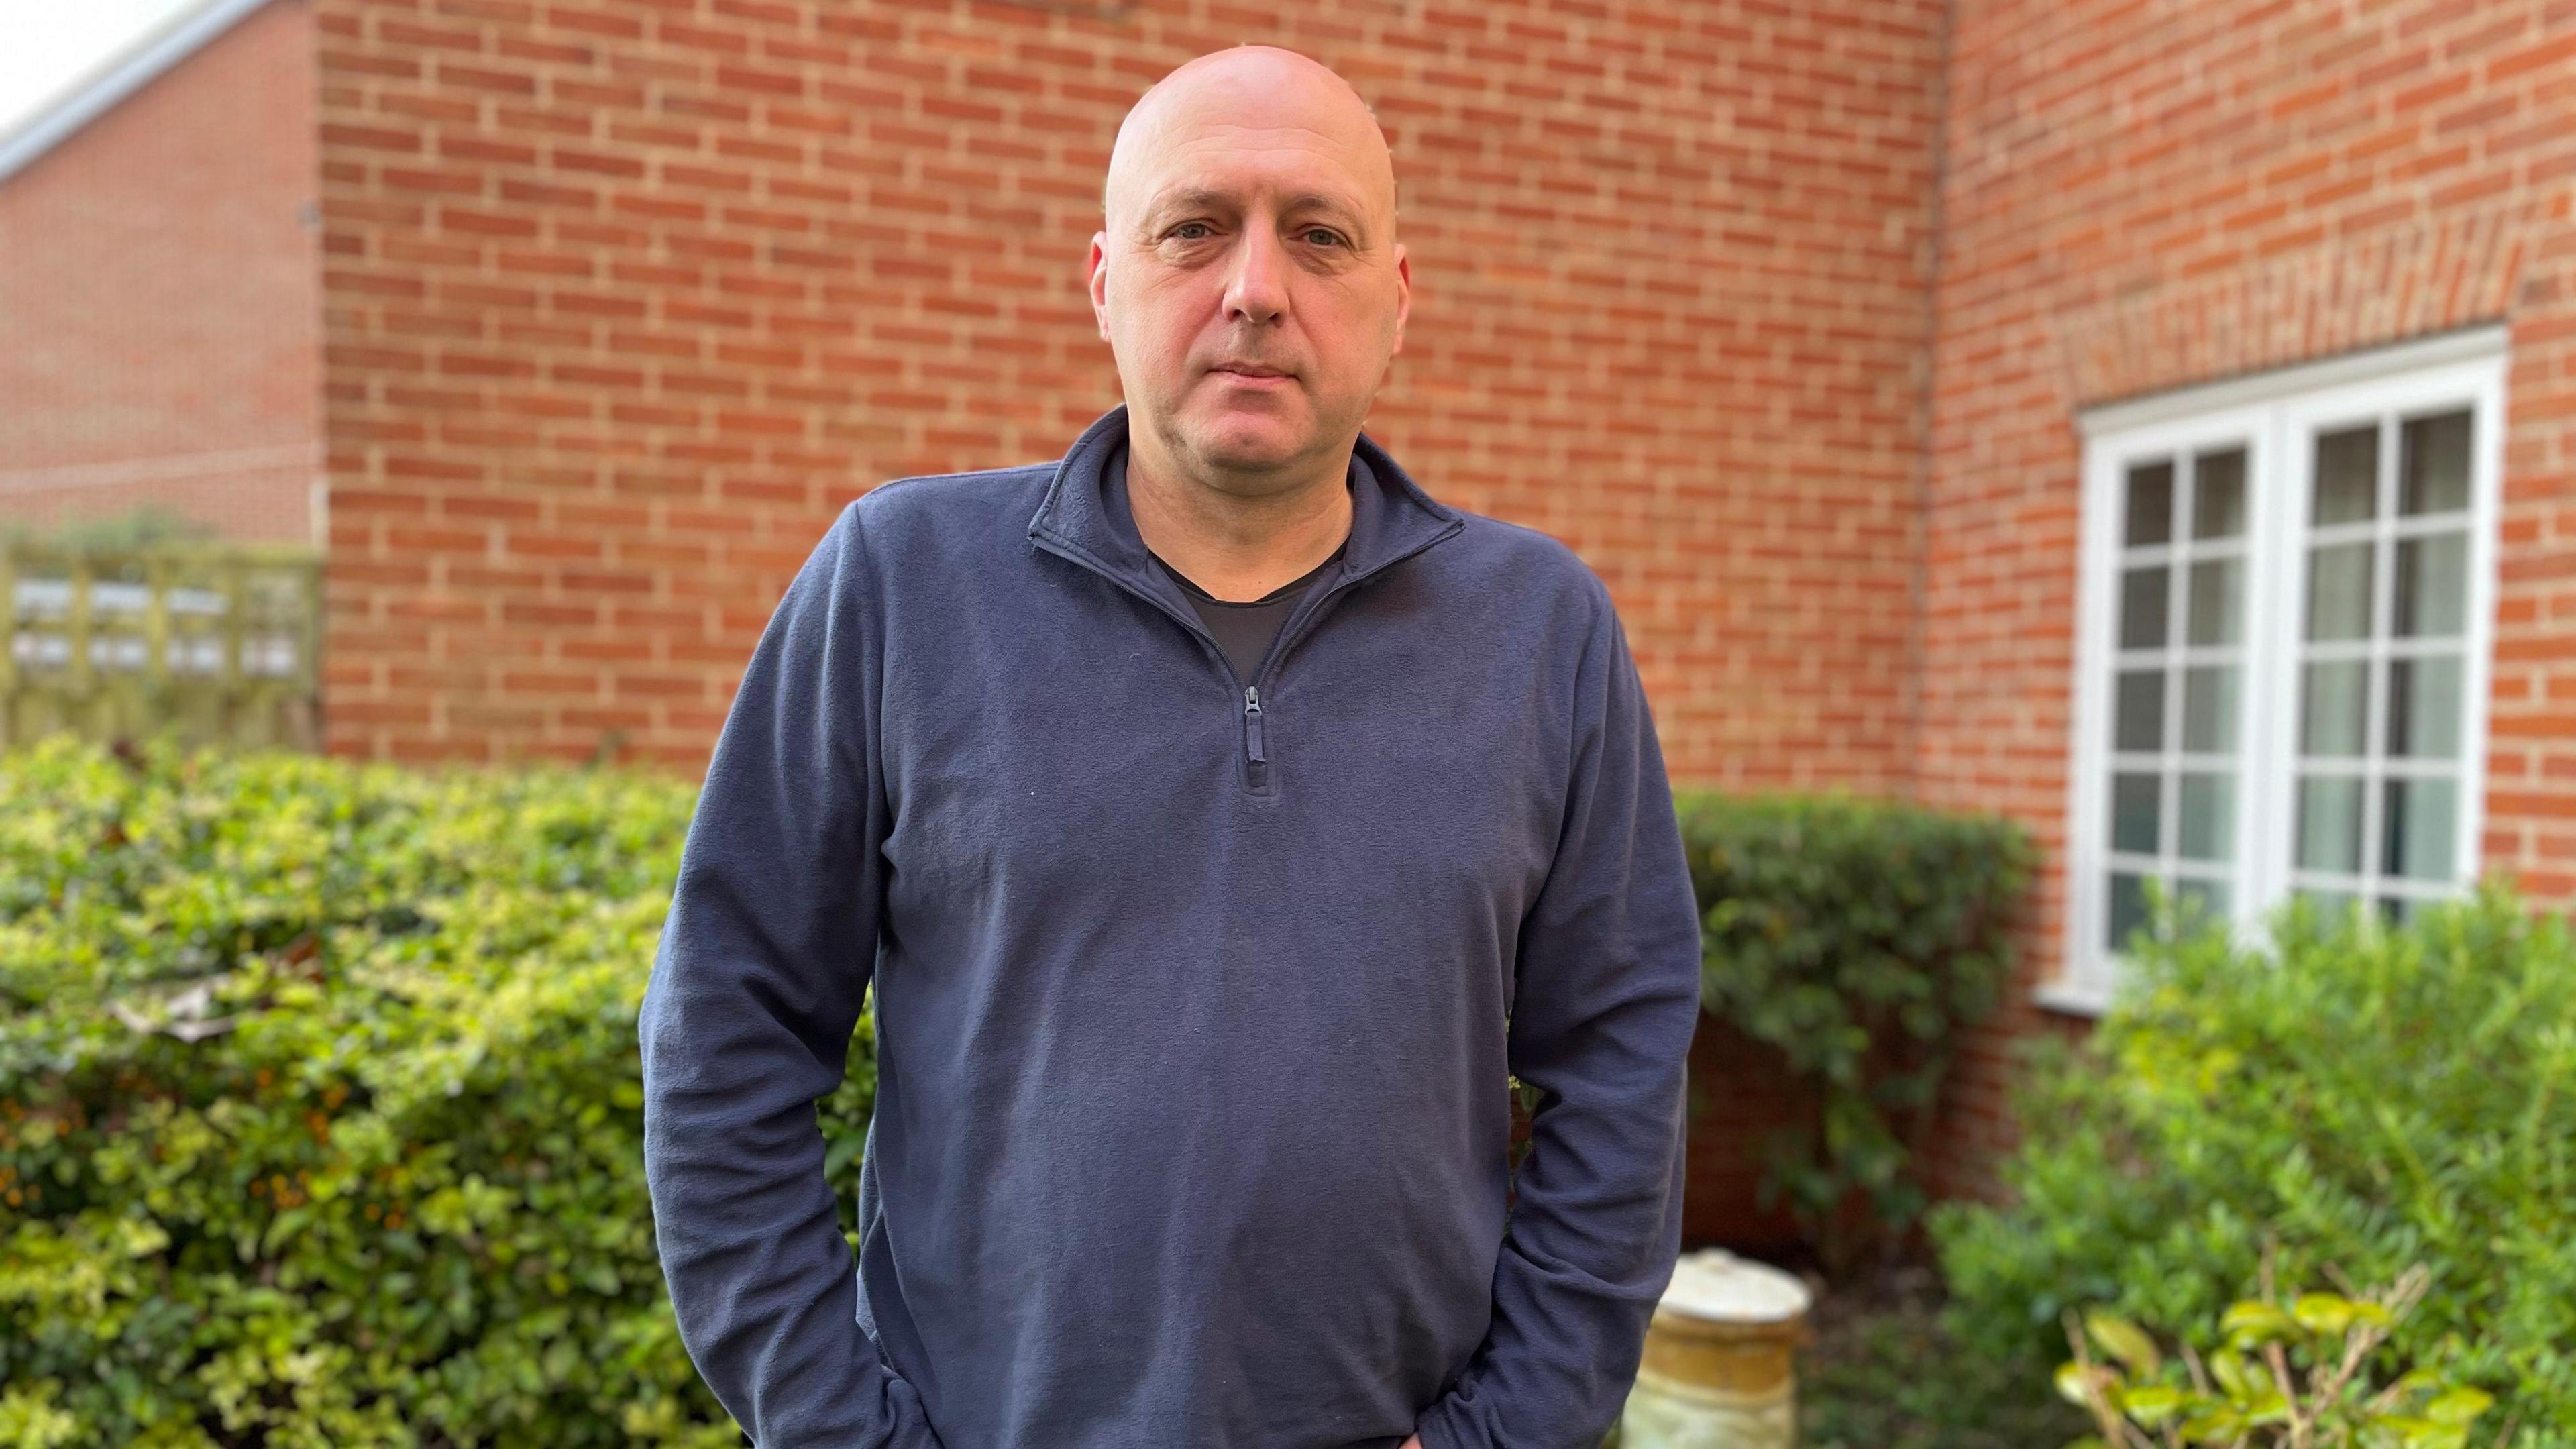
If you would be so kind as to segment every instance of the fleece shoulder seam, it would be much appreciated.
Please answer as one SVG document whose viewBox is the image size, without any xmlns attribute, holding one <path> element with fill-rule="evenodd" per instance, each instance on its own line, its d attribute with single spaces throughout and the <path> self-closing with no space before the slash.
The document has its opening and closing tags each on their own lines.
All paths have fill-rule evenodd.
<svg viewBox="0 0 2576 1449">
<path fill-rule="evenodd" d="M 997 484 L 1045 475 L 1058 465 L 1054 461 L 987 469 L 967 470 L 929 474 L 905 475 L 880 482 L 852 501 L 857 502 L 912 485 L 971 480 L 982 480 Z"/>
</svg>

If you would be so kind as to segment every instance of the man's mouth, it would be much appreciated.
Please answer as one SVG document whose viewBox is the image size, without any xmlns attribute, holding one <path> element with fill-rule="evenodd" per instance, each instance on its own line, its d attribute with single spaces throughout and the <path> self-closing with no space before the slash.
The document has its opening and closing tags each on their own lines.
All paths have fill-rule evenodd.
<svg viewBox="0 0 2576 1449">
<path fill-rule="evenodd" d="M 1259 364 L 1245 363 L 1220 364 L 1212 370 L 1250 377 L 1284 377 L 1289 375 L 1286 370 Z"/>
</svg>

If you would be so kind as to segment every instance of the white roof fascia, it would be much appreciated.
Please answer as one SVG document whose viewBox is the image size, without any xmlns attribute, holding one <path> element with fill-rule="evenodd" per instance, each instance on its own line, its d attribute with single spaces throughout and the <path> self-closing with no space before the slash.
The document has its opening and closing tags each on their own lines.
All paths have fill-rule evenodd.
<svg viewBox="0 0 2576 1449">
<path fill-rule="evenodd" d="M 225 32 L 269 0 L 207 0 L 176 16 L 74 82 L 66 91 L 0 138 L 0 182 L 14 175 L 90 122 Z"/>
</svg>

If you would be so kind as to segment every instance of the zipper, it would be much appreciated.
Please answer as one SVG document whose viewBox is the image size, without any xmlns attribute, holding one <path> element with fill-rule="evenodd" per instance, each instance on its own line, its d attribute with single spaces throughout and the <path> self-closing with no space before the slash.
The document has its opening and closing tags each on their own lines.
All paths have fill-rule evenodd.
<svg viewBox="0 0 2576 1449">
<path fill-rule="evenodd" d="M 1273 676 L 1282 656 L 1311 629 L 1333 598 L 1345 589 L 1431 547 L 1463 529 L 1463 520 L 1453 520 L 1448 526 L 1404 552 L 1382 560 L 1362 573 L 1346 573 L 1319 591 L 1310 591 L 1283 627 L 1256 668 L 1253 680 L 1243 684 L 1241 695 L 1247 787 L 1254 794 L 1270 793 L 1264 725 L 1265 711 L 1259 700 L 1258 683 Z M 1065 536 L 1040 529 L 1031 536 L 1045 548 L 1095 571 L 1165 613 L 1200 640 L 1231 686 L 1237 680 L 1232 663 L 1201 619 L 1174 609 L 1168 602 L 1111 568 Z"/>
<path fill-rule="evenodd" d="M 1265 780 L 1267 763 L 1263 743 L 1262 709 L 1258 697 L 1257 686 L 1246 684 L 1244 692 L 1243 708 L 1246 734 L 1247 771 L 1252 777 L 1256 789 Z"/>
<path fill-rule="evenodd" d="M 1214 636 L 1194 613 L 1186 614 L 1099 561 L 1078 546 L 1053 533 L 1041 532 L 1032 535 L 1043 547 L 1094 571 L 1172 618 L 1201 643 L 1232 688 L 1236 681 L 1235 669 Z M 1254 793 L 1267 793 L 1267 757 L 1262 745 L 1260 714 L 1256 687 L 1247 683 L 1242 686 L 1241 700 L 1245 722 L 1246 786 Z"/>
</svg>

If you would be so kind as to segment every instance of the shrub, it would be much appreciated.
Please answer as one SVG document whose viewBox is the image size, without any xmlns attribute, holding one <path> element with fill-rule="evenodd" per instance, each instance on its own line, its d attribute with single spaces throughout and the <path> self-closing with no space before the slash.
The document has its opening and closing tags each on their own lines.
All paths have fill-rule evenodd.
<svg viewBox="0 0 2576 1449">
<path fill-rule="evenodd" d="M 1996 815 L 1964 815 L 1837 795 L 1731 797 L 1685 796 L 1680 814 L 1703 921 L 1704 1005 L 1773 1052 L 1802 1088 L 1807 1110 L 1765 1144 L 1764 1205 L 1785 1197 L 1829 1264 L 1846 1265 L 1871 1235 L 1893 1240 L 1914 1223 L 1928 1199 L 1918 1168 L 1962 1031 L 1994 1010 L 2011 969 L 2008 929 L 2035 863 L 2034 848 L 2020 827 Z M 1871 1208 L 1875 1226 L 1855 1234 L 1838 1210 L 1857 1195 Z"/>
<path fill-rule="evenodd" d="M 147 503 L 119 513 L 63 520 L 41 528 L 15 516 L 0 517 L 0 549 L 20 542 L 48 548 L 87 549 L 114 552 L 135 549 L 170 541 L 210 541 L 220 537 L 220 529 L 160 504 Z M 0 1435 L 5 1435 L 6 1418 L 0 1418 Z M 0 1445 L 12 1441 L 0 1436 Z"/>
<path fill-rule="evenodd" d="M 668 779 L 563 769 L 419 771 L 293 755 L 93 747 L 60 736 L 0 758 L 0 1444 L 184 1446 L 726 1446 L 742 1441 L 687 1360 L 665 1297 L 642 1176 L 636 1017 L 695 791 Z M 824 1128 L 838 1142 L 864 1128 L 874 1062 L 863 1034 Z M 846 1151 L 835 1166 L 846 1213 L 858 1166 Z"/>
<path fill-rule="evenodd" d="M 635 1020 L 696 792 L 673 780 L 606 769 L 418 770 L 282 753 L 94 745 L 60 735 L 0 757 L 0 1445 L 24 1449 L 115 1443 L 158 1449 L 656 1445 L 733 1449 L 741 1438 L 688 1363 L 665 1298 L 642 1176 Z M 1697 801 L 1684 819 L 1709 940 L 1710 996 L 1832 1094 L 1788 1180 L 1820 1203 L 1855 1185 L 1901 1216 L 1915 1198 L 1906 1147 L 1959 1025 L 1985 1010 L 2005 969 L 1998 915 L 2021 887 L 2025 846 L 2001 825 L 1849 801 Z M 847 1230 L 874 1086 L 872 1016 L 862 1016 L 843 1085 L 818 1113 Z"/>
<path fill-rule="evenodd" d="M 2222 930 L 2174 931 L 2171 901 L 2158 903 L 2159 931 L 2134 938 L 2131 978 L 2090 1037 L 2073 1048 L 2041 1038 L 2018 1101 L 2023 1141 L 2001 1170 L 2009 1205 L 1943 1204 L 1931 1219 L 1952 1291 L 1953 1328 L 1980 1351 L 2011 1355 L 2062 1341 L 2061 1311 L 2100 1305 L 2132 1320 L 2176 1326 L 2204 1352 L 2224 1309 L 2255 1282 L 2268 1239 L 2287 1282 L 2387 1283 L 2421 1260 L 2431 1282 L 2396 1346 L 2447 1377 L 2495 1393 L 2527 1449 L 2576 1437 L 2576 960 L 2564 917 L 2529 915 L 2506 886 L 2490 881 L 2470 900 L 2426 910 L 2402 932 L 2362 917 L 2328 918 L 2300 899 L 2273 913 L 2268 951 L 2238 946 Z"/>
<path fill-rule="evenodd" d="M 2466 1449 L 2472 1427 L 2493 1402 L 2482 1390 L 2445 1384 L 2438 1374 L 2419 1367 L 2380 1384 L 2370 1359 L 2419 1298 L 2429 1275 L 2417 1264 L 2386 1290 L 2351 1299 L 2328 1293 L 2276 1293 L 2268 1281 L 2259 1297 L 2232 1304 L 2217 1326 L 2223 1343 L 2204 1357 L 2185 1343 L 2179 1365 L 2163 1355 L 2152 1333 L 2101 1311 L 2068 1316 L 2067 1340 L 2075 1356 L 2055 1374 L 2060 1395 L 2092 1414 L 2099 1432 L 2076 1449 L 2182 1449 L 2183 1444 L 2268 1449 Z"/>
</svg>

